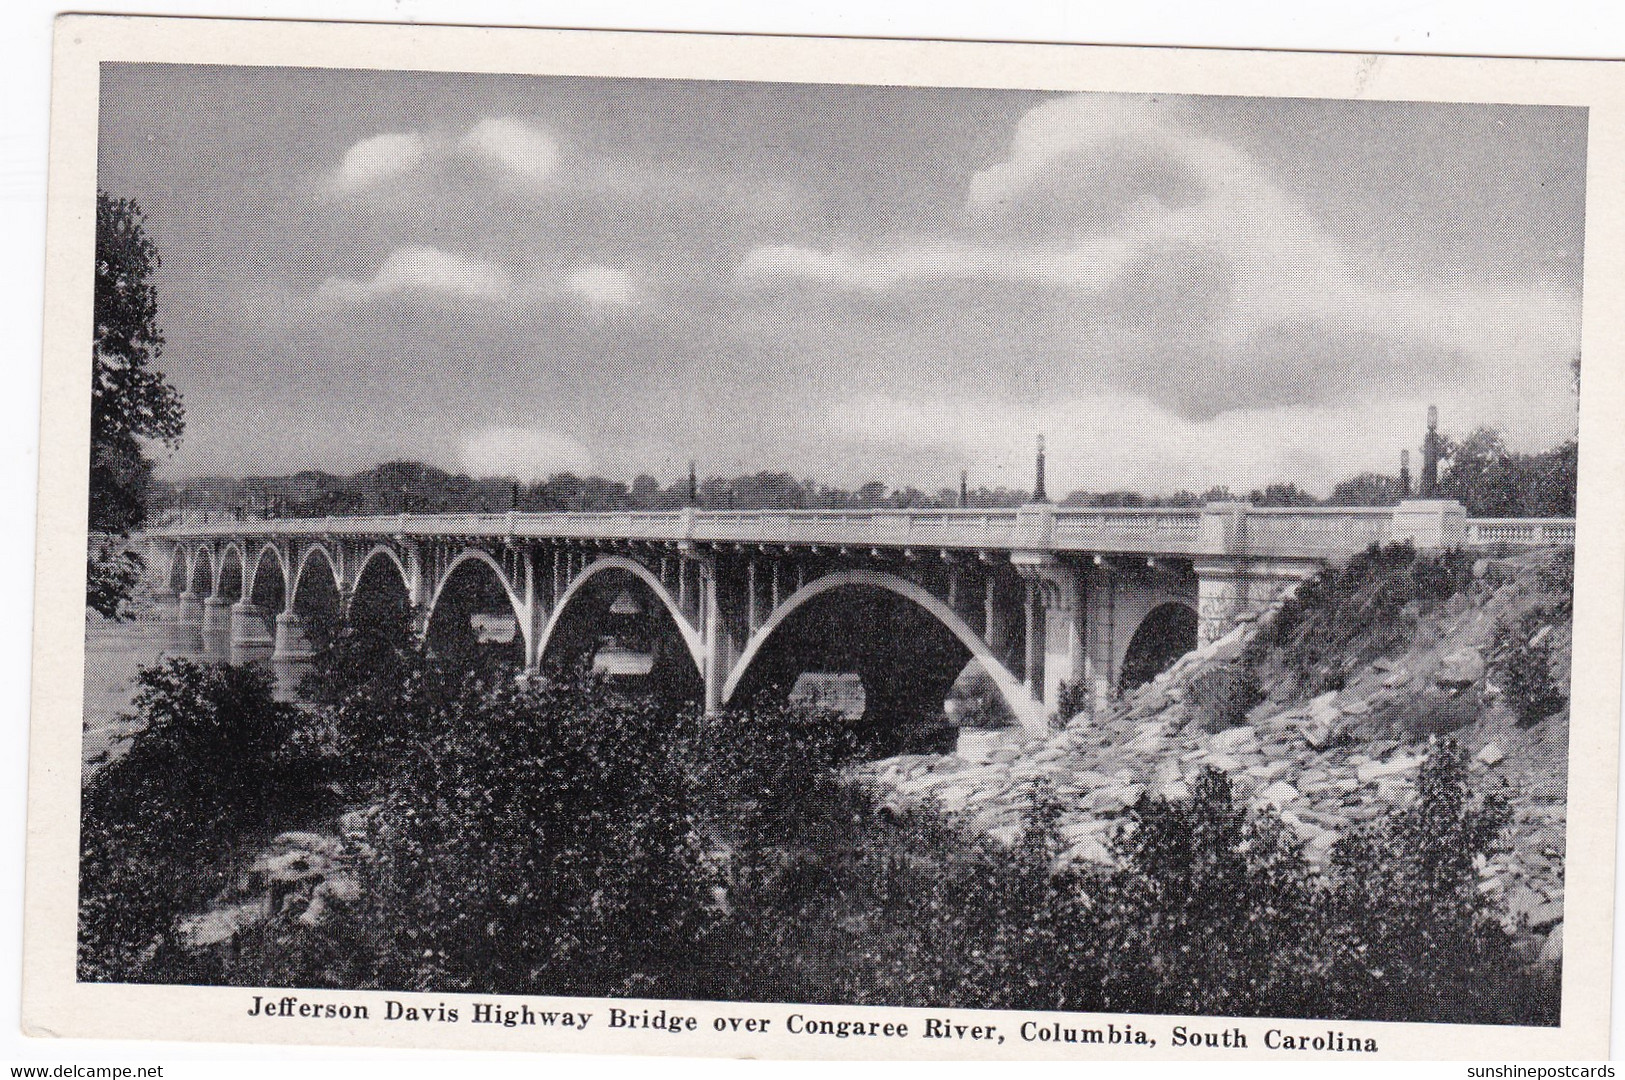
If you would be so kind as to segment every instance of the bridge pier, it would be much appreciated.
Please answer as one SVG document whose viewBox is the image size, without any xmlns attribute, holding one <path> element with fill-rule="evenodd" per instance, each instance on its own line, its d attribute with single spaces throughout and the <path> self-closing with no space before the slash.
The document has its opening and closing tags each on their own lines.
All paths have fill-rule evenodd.
<svg viewBox="0 0 1625 1080">
<path fill-rule="evenodd" d="M 231 638 L 231 602 L 227 597 L 209 596 L 203 602 L 201 633 L 205 652 L 212 658 L 224 659 L 229 657 Z"/>
<path fill-rule="evenodd" d="M 276 637 L 272 616 L 263 608 L 248 601 L 240 601 L 231 607 L 231 628 L 230 651 L 232 663 L 244 663 L 269 659 L 275 651 Z"/>
<path fill-rule="evenodd" d="M 272 660 L 277 661 L 309 661 L 315 654 L 315 648 L 309 640 L 304 620 L 294 611 L 283 611 L 275 616 Z"/>
<path fill-rule="evenodd" d="M 188 589 L 178 595 L 175 616 L 168 635 L 170 648 L 185 653 L 196 653 L 203 648 L 202 634 L 204 614 L 202 597 Z"/>
</svg>

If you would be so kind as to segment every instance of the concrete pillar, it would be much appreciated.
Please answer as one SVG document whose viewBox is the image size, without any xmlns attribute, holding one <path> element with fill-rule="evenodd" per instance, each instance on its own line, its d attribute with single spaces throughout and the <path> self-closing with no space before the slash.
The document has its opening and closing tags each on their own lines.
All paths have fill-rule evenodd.
<svg viewBox="0 0 1625 1080">
<path fill-rule="evenodd" d="M 1083 679 L 1090 686 L 1092 710 L 1099 715 L 1109 707 L 1114 687 L 1115 674 L 1113 658 L 1116 629 L 1116 578 L 1109 570 L 1090 571 L 1085 584 L 1083 610 Z"/>
<path fill-rule="evenodd" d="M 747 617 L 748 635 L 754 637 L 760 623 L 756 567 L 756 561 L 752 559 L 747 562 Z"/>
<path fill-rule="evenodd" d="M 1054 716 L 1059 714 L 1062 684 L 1076 684 L 1083 679 L 1083 608 L 1079 600 L 1075 581 L 1059 580 L 1050 583 L 1049 598 L 1043 613 L 1043 672 L 1045 716 Z"/>
<path fill-rule="evenodd" d="M 1195 565 L 1198 576 L 1198 646 L 1207 645 L 1224 636 L 1235 624 L 1235 617 L 1250 606 L 1249 586 L 1243 566 L 1232 562 L 1199 562 Z"/>
<path fill-rule="evenodd" d="M 231 607 L 231 638 L 230 643 L 231 663 L 244 663 L 269 659 L 275 650 L 276 641 L 275 626 L 272 615 L 263 608 L 248 601 L 241 601 Z"/>
<path fill-rule="evenodd" d="M 984 590 L 984 605 L 983 638 L 995 655 L 1003 659 L 1009 647 L 1009 614 L 1000 607 L 993 575 L 989 574 L 986 580 Z"/>
<path fill-rule="evenodd" d="M 170 650 L 181 653 L 197 653 L 205 649 L 202 636 L 203 620 L 203 598 L 188 589 L 178 595 L 174 619 L 170 624 L 167 644 Z"/>
<path fill-rule="evenodd" d="M 777 610 L 780 604 L 781 574 L 781 560 L 775 558 L 772 563 L 771 584 L 771 604 L 769 610 L 770 615 Z"/>
<path fill-rule="evenodd" d="M 309 640 L 303 619 L 296 613 L 290 610 L 277 614 L 274 619 L 273 660 L 288 661 L 310 660 L 317 650 Z"/>
<path fill-rule="evenodd" d="M 713 716 L 722 706 L 721 695 L 727 676 L 723 654 L 723 639 L 714 560 L 705 560 L 698 564 L 701 617 L 703 674 L 706 713 Z"/>
<path fill-rule="evenodd" d="M 225 597 L 211 596 L 204 600 L 201 634 L 205 653 L 214 659 L 229 660 L 231 636 L 231 600 Z"/>
<path fill-rule="evenodd" d="M 1024 663 L 1023 674 L 1027 693 L 1035 700 L 1040 700 L 1041 685 L 1037 680 L 1038 658 L 1038 600 L 1036 583 L 1028 579 L 1025 583 L 1024 612 Z"/>
</svg>

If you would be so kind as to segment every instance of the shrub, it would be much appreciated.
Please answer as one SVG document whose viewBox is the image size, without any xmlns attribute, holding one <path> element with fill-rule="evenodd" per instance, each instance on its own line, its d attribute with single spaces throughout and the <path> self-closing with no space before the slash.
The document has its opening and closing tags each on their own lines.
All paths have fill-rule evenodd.
<svg viewBox="0 0 1625 1080">
<path fill-rule="evenodd" d="M 79 971 L 86 980 L 126 980 L 158 971 L 173 920 L 202 906 L 225 884 L 231 844 L 244 833 L 268 827 L 308 809 L 316 795 L 316 771 L 291 748 L 298 710 L 273 699 L 271 678 L 264 668 L 198 664 L 184 658 L 142 670 L 134 707 L 142 725 L 126 753 L 104 766 L 85 784 L 82 799 L 79 932 Z"/>
<path fill-rule="evenodd" d="M 1539 619 L 1527 616 L 1514 625 L 1498 624 L 1491 652 L 1497 658 L 1496 668 L 1503 691 L 1524 727 L 1532 726 L 1564 706 L 1567 700 L 1566 687 L 1552 675 L 1553 658 L 1551 646 L 1545 640 L 1535 644 L 1533 639 Z"/>
<path fill-rule="evenodd" d="M 1238 725 L 1244 721 L 1249 711 L 1265 700 L 1257 671 L 1248 663 L 1225 663 L 1209 667 L 1189 682 L 1188 698 L 1195 711 L 1195 718 L 1207 731 L 1214 732 Z"/>
<path fill-rule="evenodd" d="M 1531 994 L 1510 938 L 1478 887 L 1475 859 L 1493 853 L 1511 816 L 1501 797 L 1472 798 L 1465 758 L 1452 741 L 1437 744 L 1420 769 L 1416 802 L 1366 831 L 1345 837 L 1334 847 L 1325 916 L 1332 946 L 1322 991 L 1333 1016 L 1393 1020 L 1469 1023 L 1556 1023 L 1555 1000 Z"/>
<path fill-rule="evenodd" d="M 1302 856 L 1302 845 L 1271 815 L 1252 816 L 1234 801 L 1231 783 L 1225 775 L 1209 767 L 1194 783 L 1189 800 L 1175 802 L 1145 797 L 1133 810 L 1134 825 L 1117 843 L 1118 868 L 1094 887 L 1088 914 L 1094 946 L 1085 964 L 1097 1011 L 1211 1013 L 1222 1015 L 1310 1015 L 1316 1007 L 1315 958 L 1324 945 L 1317 931 L 1315 882 Z"/>
<path fill-rule="evenodd" d="M 590 696 L 573 687 L 520 688 L 508 680 L 489 685 L 473 679 L 420 688 L 418 744 L 407 747 L 380 809 L 369 883 L 400 966 L 381 977 L 405 989 L 587 995 L 681 993 L 666 976 L 685 967 L 682 954 L 704 935 L 706 891 L 686 788 L 670 748 L 674 720 L 650 703 L 595 687 Z"/>
</svg>

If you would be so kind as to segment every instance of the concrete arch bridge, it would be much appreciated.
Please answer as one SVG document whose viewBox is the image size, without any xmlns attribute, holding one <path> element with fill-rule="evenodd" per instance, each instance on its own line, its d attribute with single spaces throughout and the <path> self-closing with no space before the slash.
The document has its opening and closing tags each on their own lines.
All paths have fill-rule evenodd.
<svg viewBox="0 0 1625 1080">
<path fill-rule="evenodd" d="M 1261 508 L 1231 502 L 1194 508 L 1076 509 L 1040 504 L 1009 510 L 706 511 L 407 515 L 181 524 L 146 534 L 160 595 L 173 597 L 178 631 L 226 646 L 234 659 L 308 660 L 322 631 L 368 603 L 398 604 L 428 643 L 472 637 L 529 671 L 615 632 L 654 641 L 661 677 L 691 681 L 710 710 L 805 671 L 858 671 L 870 699 L 940 702 L 969 660 L 975 660 L 1019 723 L 1038 731 L 1059 708 L 1064 683 L 1100 708 L 1124 678 L 1143 679 L 1191 648 L 1216 639 L 1321 566 L 1375 544 L 1407 539 L 1426 549 L 1474 543 L 1572 543 L 1573 522 L 1468 522 L 1459 503 L 1420 499 L 1384 508 Z"/>
</svg>

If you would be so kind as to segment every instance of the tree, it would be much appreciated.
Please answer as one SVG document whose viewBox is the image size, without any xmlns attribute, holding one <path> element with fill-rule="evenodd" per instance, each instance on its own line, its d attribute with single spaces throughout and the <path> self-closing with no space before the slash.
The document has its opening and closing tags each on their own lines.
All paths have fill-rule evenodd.
<svg viewBox="0 0 1625 1080">
<path fill-rule="evenodd" d="M 164 339 L 157 321 L 157 293 L 151 279 L 161 260 L 145 229 L 146 218 L 136 202 L 98 191 L 91 420 L 90 505 L 88 525 L 92 538 L 87 559 L 87 604 L 107 616 L 116 618 L 142 568 L 139 556 L 118 544 L 145 521 L 147 493 L 153 465 L 145 450 L 155 441 L 173 451 L 179 444 L 185 423 L 180 395 L 151 364 L 161 355 Z"/>
</svg>

